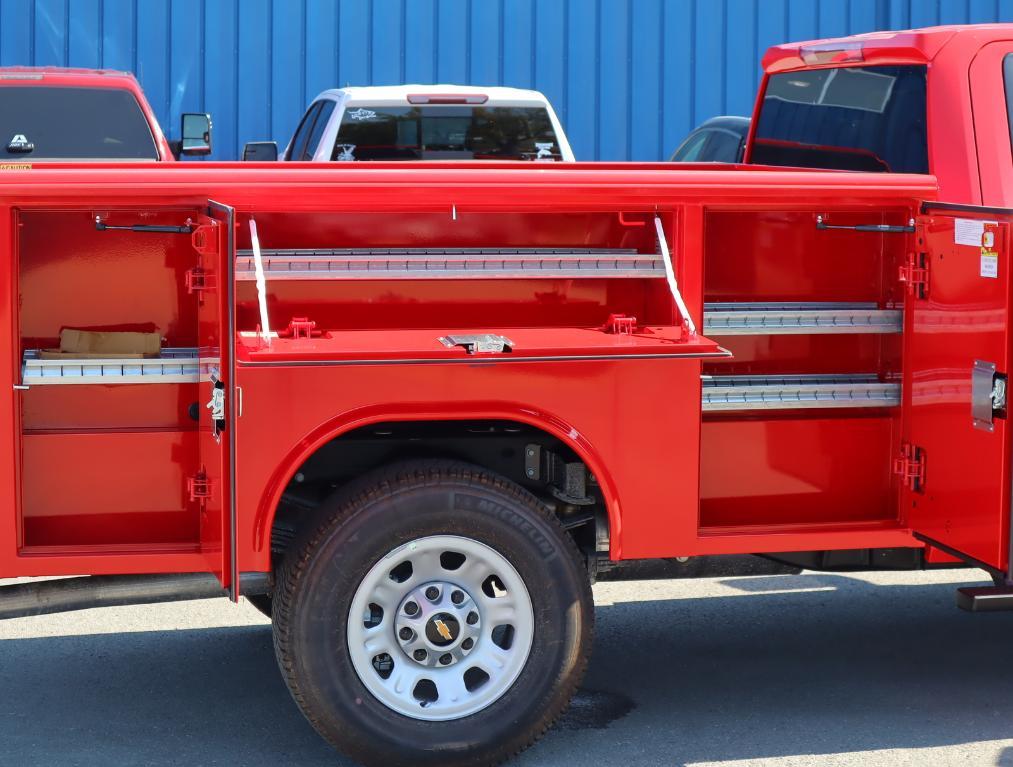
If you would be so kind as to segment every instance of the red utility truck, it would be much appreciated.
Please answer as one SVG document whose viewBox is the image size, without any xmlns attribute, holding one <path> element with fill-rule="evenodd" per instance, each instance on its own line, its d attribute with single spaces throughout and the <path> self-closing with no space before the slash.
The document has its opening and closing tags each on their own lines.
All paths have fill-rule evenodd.
<svg viewBox="0 0 1013 767">
<path fill-rule="evenodd" d="M 1013 26 L 934 30 L 782 49 L 770 55 L 760 105 L 807 103 L 777 95 L 774 77 L 879 67 L 876 93 L 856 107 L 852 84 L 824 88 L 821 105 L 869 112 L 870 132 L 892 117 L 891 97 L 903 94 L 908 124 L 924 86 L 927 175 L 739 166 L 456 164 L 82 166 L 6 164 L 0 174 L 0 243 L 10 265 L 0 280 L 0 329 L 12 346 L 0 362 L 10 401 L 0 411 L 6 472 L 0 474 L 0 576 L 81 576 L 0 589 L 0 617 L 216 594 L 248 595 L 273 616 L 278 663 L 297 703 L 324 738 L 367 765 L 481 765 L 497 763 L 531 744 L 559 715 L 579 682 L 590 649 L 593 573 L 620 560 L 752 552 L 828 569 L 972 565 L 1009 580 L 1010 443 L 1005 385 L 1010 367 L 1011 202 L 1009 124 L 1003 85 Z M 762 109 L 751 146 L 836 157 L 896 171 L 893 149 L 767 137 Z M 1003 603 L 1009 589 L 964 595 L 972 608 Z M 917 136 L 907 133 L 896 151 L 918 161 Z M 137 353 L 102 353 L 129 337 Z"/>
</svg>

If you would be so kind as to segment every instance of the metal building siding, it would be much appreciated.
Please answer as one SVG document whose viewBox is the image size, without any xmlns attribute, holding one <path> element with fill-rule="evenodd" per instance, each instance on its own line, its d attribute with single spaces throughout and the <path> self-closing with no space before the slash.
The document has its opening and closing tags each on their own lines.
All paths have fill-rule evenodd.
<svg viewBox="0 0 1013 767">
<path fill-rule="evenodd" d="M 134 70 L 168 133 L 175 138 L 182 111 L 209 111 L 215 119 L 215 158 L 235 159 L 245 141 L 272 138 L 285 145 L 308 101 L 321 90 L 338 85 L 449 82 L 533 87 L 545 92 L 559 112 L 578 159 L 664 159 L 695 124 L 715 114 L 749 114 L 759 75 L 759 58 L 768 45 L 786 41 L 937 24 L 1013 20 L 1013 0 L 0 0 L 0 65 L 49 64 Z"/>
</svg>

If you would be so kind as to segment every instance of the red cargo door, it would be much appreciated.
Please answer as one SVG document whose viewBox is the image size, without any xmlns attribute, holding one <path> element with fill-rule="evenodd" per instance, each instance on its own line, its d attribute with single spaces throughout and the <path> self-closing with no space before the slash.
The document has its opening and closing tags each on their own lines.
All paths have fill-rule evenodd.
<svg viewBox="0 0 1013 767">
<path fill-rule="evenodd" d="M 207 216 L 194 233 L 194 244 L 199 261 L 188 277 L 191 290 L 197 301 L 199 377 L 199 467 L 191 483 L 191 495 L 199 502 L 201 549 L 208 561 L 209 570 L 215 574 L 234 600 L 238 599 L 238 582 L 234 467 L 235 460 L 234 331 L 234 224 L 234 209 L 213 201 L 208 204 Z"/>
<path fill-rule="evenodd" d="M 902 509 L 912 530 L 923 540 L 996 570 L 1007 571 L 1009 558 L 1010 500 L 1010 438 L 1005 391 L 1010 365 L 1010 300 L 1011 274 L 1009 221 L 1013 220 L 1013 212 L 940 204 L 926 206 L 916 228 L 913 251 L 901 273 L 910 290 L 905 311 L 905 348 L 901 455 L 894 466 L 901 476 Z"/>
</svg>

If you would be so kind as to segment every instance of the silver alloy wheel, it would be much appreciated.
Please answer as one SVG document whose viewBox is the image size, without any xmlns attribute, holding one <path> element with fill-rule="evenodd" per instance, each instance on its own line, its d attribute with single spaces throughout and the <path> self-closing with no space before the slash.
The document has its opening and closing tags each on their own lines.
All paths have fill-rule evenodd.
<svg viewBox="0 0 1013 767">
<path fill-rule="evenodd" d="M 367 690 L 386 706 L 400 714 L 419 720 L 444 721 L 470 716 L 494 703 L 513 685 L 525 665 L 532 646 L 534 621 L 531 599 L 522 578 L 506 558 L 487 545 L 466 537 L 439 535 L 417 539 L 395 549 L 373 566 L 361 581 L 352 600 L 347 625 L 348 648 L 354 669 Z"/>
</svg>

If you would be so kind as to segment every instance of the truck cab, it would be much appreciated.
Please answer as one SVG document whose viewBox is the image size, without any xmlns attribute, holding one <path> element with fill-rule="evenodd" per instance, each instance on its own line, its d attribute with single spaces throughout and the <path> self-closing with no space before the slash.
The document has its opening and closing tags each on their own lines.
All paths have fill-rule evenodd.
<svg viewBox="0 0 1013 767">
<path fill-rule="evenodd" d="M 941 201 L 997 207 L 1013 207 L 1013 183 L 1010 132 L 1013 113 L 1013 24 L 945 26 L 910 31 L 872 33 L 841 38 L 772 46 L 763 59 L 764 71 L 745 157 L 747 163 L 783 166 L 885 172 L 931 173 L 938 179 Z"/>
<path fill-rule="evenodd" d="M 209 115 L 193 113 L 182 114 L 180 140 L 172 143 L 167 140 L 136 78 L 128 72 L 48 67 L 0 67 L 0 158 L 7 162 L 66 162 L 89 161 L 122 162 L 173 162 L 183 155 L 207 155 L 211 148 L 211 124 Z"/>
</svg>

